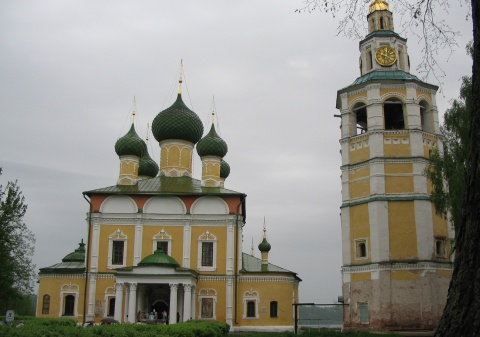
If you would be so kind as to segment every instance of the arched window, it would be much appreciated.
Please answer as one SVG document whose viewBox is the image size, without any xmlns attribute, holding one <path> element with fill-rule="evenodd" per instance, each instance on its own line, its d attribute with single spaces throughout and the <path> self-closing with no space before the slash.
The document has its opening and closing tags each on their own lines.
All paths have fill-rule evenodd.
<svg viewBox="0 0 480 337">
<path fill-rule="evenodd" d="M 66 316 L 72 316 L 74 315 L 75 297 L 72 295 L 68 295 L 65 297 L 64 314 Z"/>
<path fill-rule="evenodd" d="M 270 317 L 273 318 L 277 318 L 278 316 L 278 302 L 274 301 L 270 302 Z"/>
<path fill-rule="evenodd" d="M 373 66 L 373 55 L 371 50 L 368 50 L 367 55 L 367 71 L 371 70 Z"/>
<path fill-rule="evenodd" d="M 112 316 L 113 318 L 115 311 L 115 297 L 110 297 L 108 300 L 108 307 L 107 316 Z"/>
<path fill-rule="evenodd" d="M 384 22 L 383 17 L 380 17 L 380 29 L 382 29 L 382 31 L 385 27 L 384 26 Z"/>
<path fill-rule="evenodd" d="M 363 103 L 359 103 L 354 106 L 353 111 L 353 118 L 352 125 L 353 129 L 351 134 L 356 135 L 364 133 L 368 131 L 367 120 L 367 114 L 366 105 Z"/>
<path fill-rule="evenodd" d="M 50 295 L 47 294 L 43 296 L 42 309 L 42 314 L 49 314 L 50 302 Z"/>
<path fill-rule="evenodd" d="M 392 98 L 385 101 L 383 105 L 384 117 L 384 124 L 385 130 L 400 130 L 405 129 L 405 124 L 403 110 L 403 104 L 399 99 Z"/>
<path fill-rule="evenodd" d="M 433 119 L 432 112 L 428 103 L 424 101 L 420 101 L 420 108 L 421 126 L 422 130 L 426 132 L 433 133 Z"/>
</svg>

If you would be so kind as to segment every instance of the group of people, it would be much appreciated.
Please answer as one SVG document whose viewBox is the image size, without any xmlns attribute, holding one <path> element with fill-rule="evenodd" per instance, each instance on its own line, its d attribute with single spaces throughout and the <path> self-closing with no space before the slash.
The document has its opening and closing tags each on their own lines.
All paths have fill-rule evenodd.
<svg viewBox="0 0 480 337">
<path fill-rule="evenodd" d="M 145 311 L 139 311 L 137 315 L 137 321 L 142 322 L 148 320 L 152 321 L 153 320 L 159 320 L 158 313 L 154 308 L 153 311 L 148 314 L 148 317 Z M 168 324 L 168 314 L 166 310 L 163 310 L 161 314 L 161 318 L 160 319 L 163 324 Z"/>
</svg>

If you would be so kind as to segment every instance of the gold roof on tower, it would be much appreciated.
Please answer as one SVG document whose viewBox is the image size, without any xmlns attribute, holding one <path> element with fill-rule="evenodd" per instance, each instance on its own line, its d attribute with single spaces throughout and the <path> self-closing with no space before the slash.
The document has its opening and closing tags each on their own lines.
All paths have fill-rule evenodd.
<svg viewBox="0 0 480 337">
<path fill-rule="evenodd" d="M 370 14 L 376 11 L 385 10 L 389 10 L 389 6 L 387 2 L 383 0 L 375 0 L 370 4 L 369 13 Z"/>
</svg>

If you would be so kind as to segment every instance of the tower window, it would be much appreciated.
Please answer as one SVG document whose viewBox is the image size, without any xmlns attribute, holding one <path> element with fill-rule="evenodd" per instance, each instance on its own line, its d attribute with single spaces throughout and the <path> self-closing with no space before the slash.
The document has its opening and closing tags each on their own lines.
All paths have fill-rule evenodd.
<svg viewBox="0 0 480 337">
<path fill-rule="evenodd" d="M 433 131 L 433 119 L 432 112 L 428 104 L 424 101 L 422 101 L 421 103 L 420 101 L 420 106 L 421 126 L 422 130 L 426 132 L 432 133 Z"/>
<path fill-rule="evenodd" d="M 365 259 L 368 257 L 367 250 L 367 240 L 365 239 L 358 239 L 360 240 L 355 240 L 355 255 L 356 259 Z"/>
<path fill-rule="evenodd" d="M 358 105 L 353 109 L 354 115 L 354 130 L 353 135 L 362 134 L 368 131 L 367 128 L 367 114 L 366 107 L 363 103 Z"/>
<path fill-rule="evenodd" d="M 400 130 L 405 129 L 405 124 L 403 112 L 403 105 L 401 101 L 395 100 L 389 100 L 384 103 L 384 118 L 385 130 Z"/>
<path fill-rule="evenodd" d="M 380 29 L 384 30 L 382 29 L 386 28 L 384 26 L 384 21 L 382 17 L 380 17 Z"/>
<path fill-rule="evenodd" d="M 446 242 L 445 238 L 441 237 L 439 237 L 435 239 L 435 256 L 438 257 L 445 257 L 446 253 L 445 240 Z"/>
</svg>

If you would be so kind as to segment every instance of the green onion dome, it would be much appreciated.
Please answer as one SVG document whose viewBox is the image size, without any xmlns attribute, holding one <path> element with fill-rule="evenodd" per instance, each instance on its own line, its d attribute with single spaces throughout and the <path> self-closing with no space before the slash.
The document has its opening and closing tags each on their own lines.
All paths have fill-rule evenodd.
<svg viewBox="0 0 480 337">
<path fill-rule="evenodd" d="M 197 152 L 200 157 L 207 156 L 213 156 L 224 157 L 228 151 L 228 147 L 226 143 L 216 132 L 214 125 L 213 124 L 208 134 L 199 141 L 197 145 Z"/>
<path fill-rule="evenodd" d="M 177 139 L 189 141 L 195 144 L 199 141 L 203 133 L 203 125 L 198 115 L 187 107 L 183 101 L 180 94 L 178 94 L 177 99 L 171 106 L 158 114 L 153 121 L 152 126 L 152 132 L 155 138 L 159 142 L 169 139 Z"/>
<path fill-rule="evenodd" d="M 149 255 L 142 259 L 138 264 L 138 266 L 169 266 L 178 267 L 180 266 L 175 259 L 166 254 L 161 248 L 158 248 L 154 253 L 154 254 Z"/>
<path fill-rule="evenodd" d="M 117 140 L 115 144 L 115 150 L 118 156 L 129 155 L 134 155 L 141 158 L 146 150 L 146 146 L 144 141 L 139 137 L 135 131 L 134 124 L 133 126 L 133 122 L 131 127 L 127 134 Z"/>
<path fill-rule="evenodd" d="M 159 171 L 159 167 L 157 163 L 150 157 L 148 152 L 147 150 L 141 159 L 140 159 L 139 163 L 138 176 L 156 177 Z"/>
<path fill-rule="evenodd" d="M 271 246 L 268 242 L 266 238 L 264 237 L 262 242 L 260 243 L 258 247 L 261 252 L 269 252 L 271 250 Z"/>
<path fill-rule="evenodd" d="M 62 260 L 62 262 L 84 262 L 85 260 L 85 244 L 83 242 L 79 243 L 79 248 L 78 248 L 73 252 L 65 256 Z"/>
<path fill-rule="evenodd" d="M 230 166 L 227 162 L 222 159 L 220 165 L 220 177 L 225 179 L 226 178 L 229 176 L 230 172 Z"/>
</svg>

